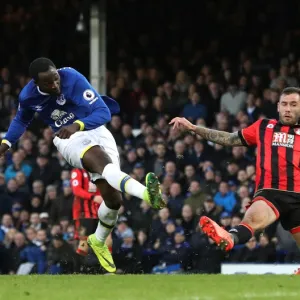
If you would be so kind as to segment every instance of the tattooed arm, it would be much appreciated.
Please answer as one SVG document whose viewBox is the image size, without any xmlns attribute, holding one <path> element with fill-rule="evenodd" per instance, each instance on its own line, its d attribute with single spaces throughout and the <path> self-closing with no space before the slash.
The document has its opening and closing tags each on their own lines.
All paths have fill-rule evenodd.
<svg viewBox="0 0 300 300">
<path fill-rule="evenodd" d="M 210 129 L 201 126 L 197 126 L 190 123 L 187 119 L 178 117 L 173 119 L 169 124 L 173 124 L 173 129 L 177 128 L 195 132 L 197 134 L 203 137 L 203 138 L 212 142 L 226 146 L 244 146 L 243 142 L 238 133 L 238 132 L 231 133 L 227 132 Z"/>
<path fill-rule="evenodd" d="M 245 145 L 242 142 L 241 138 L 239 136 L 238 132 L 231 133 L 223 131 L 214 130 L 199 126 L 195 126 L 193 131 L 197 134 L 203 137 L 203 138 L 212 142 L 226 146 L 241 146 Z"/>
</svg>

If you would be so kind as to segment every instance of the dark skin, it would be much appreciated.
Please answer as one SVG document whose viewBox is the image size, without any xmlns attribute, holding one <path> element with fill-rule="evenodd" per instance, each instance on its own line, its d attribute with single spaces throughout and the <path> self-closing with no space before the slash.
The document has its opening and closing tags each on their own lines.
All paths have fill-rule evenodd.
<svg viewBox="0 0 300 300">
<path fill-rule="evenodd" d="M 98 146 L 94 146 L 86 152 L 82 160 L 82 162 L 84 169 L 91 173 L 95 173 L 102 174 L 103 170 L 107 164 L 112 163 L 111 159 L 104 150 Z M 50 67 L 48 71 L 39 73 L 37 79 L 35 82 L 41 92 L 56 96 L 60 95 L 61 93 L 60 77 L 58 72 L 55 67 Z M 107 207 L 117 210 L 121 207 L 122 199 L 121 193 L 109 185 L 106 180 L 102 179 L 95 182 L 97 187 L 101 192 L 101 194 Z M 80 127 L 78 123 L 74 123 L 63 127 L 54 135 L 62 139 L 68 139 L 73 134 L 78 131 L 79 131 Z M 7 144 L 0 144 L 0 156 L 4 155 L 4 154 L 9 148 Z"/>
<path fill-rule="evenodd" d="M 61 94 L 60 76 L 56 68 L 52 67 L 51 66 L 47 72 L 40 72 L 37 79 L 35 80 L 35 84 L 38 86 L 40 91 L 44 93 L 46 93 L 50 95 L 57 96 Z M 71 135 L 78 131 L 79 131 L 80 127 L 78 123 L 73 123 L 73 124 L 65 126 L 63 126 L 60 130 L 56 132 L 56 136 L 62 139 L 66 139 L 70 138 Z"/>
</svg>

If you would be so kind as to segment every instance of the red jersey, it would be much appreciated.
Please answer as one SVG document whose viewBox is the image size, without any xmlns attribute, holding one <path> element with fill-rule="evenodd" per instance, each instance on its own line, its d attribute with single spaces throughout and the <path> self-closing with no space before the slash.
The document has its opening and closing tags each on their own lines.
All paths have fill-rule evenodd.
<svg viewBox="0 0 300 300">
<path fill-rule="evenodd" d="M 97 216 L 98 209 L 100 205 L 93 201 L 93 196 L 101 194 L 96 187 L 90 180 L 89 173 L 82 169 L 73 169 L 71 175 L 71 182 L 72 190 L 74 195 L 73 208 L 73 219 L 76 220 L 84 218 L 90 219 L 90 218 L 94 219 L 98 219 L 98 214 Z"/>
<path fill-rule="evenodd" d="M 245 146 L 257 145 L 256 172 L 256 190 L 267 189 L 276 189 L 284 191 L 300 192 L 300 125 L 290 126 L 283 125 L 277 120 L 262 119 L 257 121 L 250 126 L 240 131 L 239 130 L 239 135 Z"/>
</svg>

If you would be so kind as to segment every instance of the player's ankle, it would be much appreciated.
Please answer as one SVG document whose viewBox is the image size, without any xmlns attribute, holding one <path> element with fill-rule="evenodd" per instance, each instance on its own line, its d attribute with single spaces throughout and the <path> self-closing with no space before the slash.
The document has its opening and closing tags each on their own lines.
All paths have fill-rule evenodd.
<svg viewBox="0 0 300 300">
<path fill-rule="evenodd" d="M 146 186 L 145 189 L 143 193 L 143 200 L 149 204 L 150 205 L 151 205 L 148 192 Z"/>
<path fill-rule="evenodd" d="M 229 232 L 229 234 L 232 240 L 233 244 L 236 244 L 236 240 L 235 235 Z"/>
<path fill-rule="evenodd" d="M 250 225 L 243 223 L 241 223 L 241 224 L 231 229 L 229 232 L 233 238 L 234 244 L 244 244 L 248 242 L 250 240 L 254 233 L 254 231 Z"/>
</svg>

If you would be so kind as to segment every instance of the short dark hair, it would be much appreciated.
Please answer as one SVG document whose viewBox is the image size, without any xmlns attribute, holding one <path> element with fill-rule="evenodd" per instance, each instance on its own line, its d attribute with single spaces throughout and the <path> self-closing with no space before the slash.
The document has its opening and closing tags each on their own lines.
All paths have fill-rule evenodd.
<svg viewBox="0 0 300 300">
<path fill-rule="evenodd" d="M 286 87 L 288 88 L 284 88 L 281 93 L 281 95 L 284 95 L 297 94 L 300 96 L 300 88 L 296 87 Z"/>
<path fill-rule="evenodd" d="M 53 62 L 49 59 L 47 58 L 41 57 L 32 61 L 29 67 L 29 76 L 35 80 L 39 79 L 38 78 L 38 74 L 41 72 L 46 72 L 48 71 L 50 67 L 56 68 L 56 67 Z"/>
</svg>

